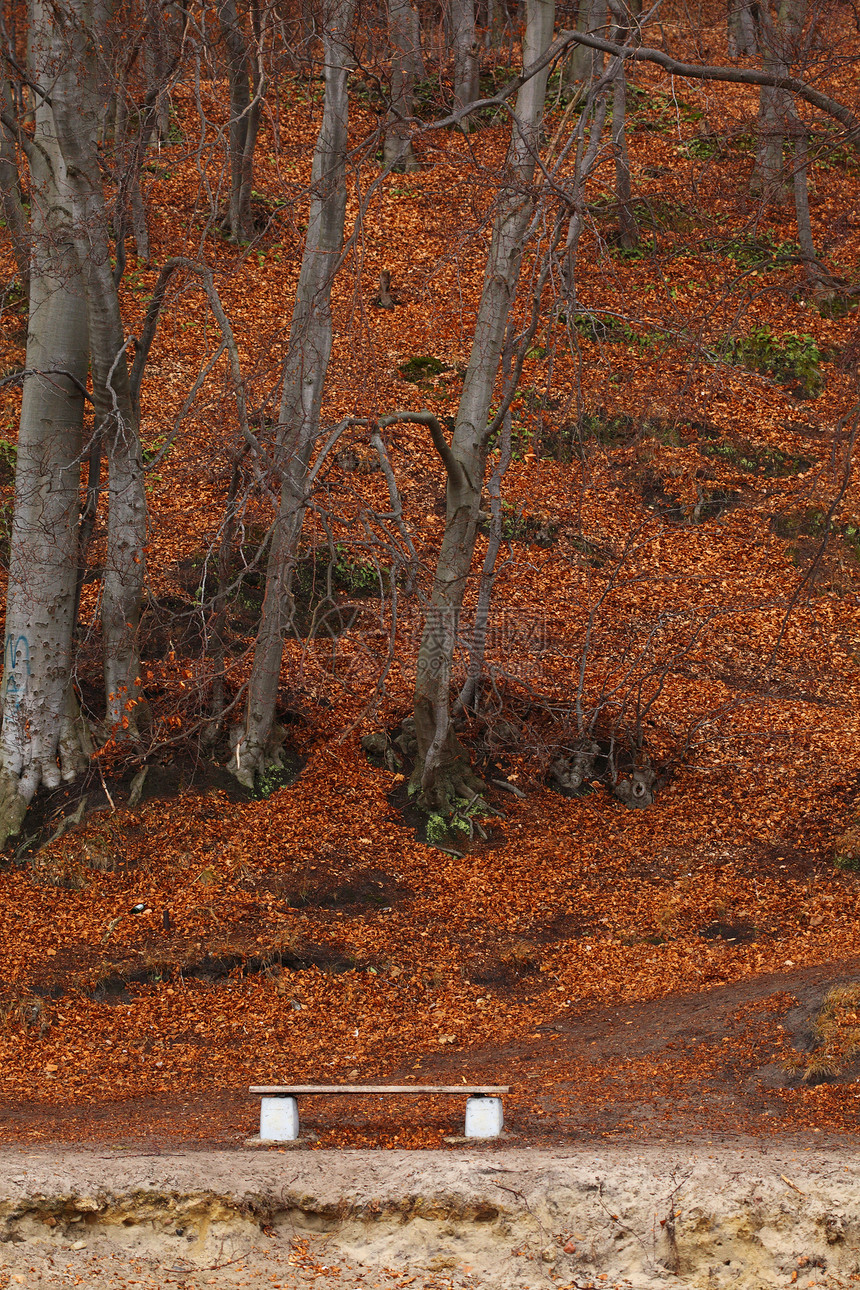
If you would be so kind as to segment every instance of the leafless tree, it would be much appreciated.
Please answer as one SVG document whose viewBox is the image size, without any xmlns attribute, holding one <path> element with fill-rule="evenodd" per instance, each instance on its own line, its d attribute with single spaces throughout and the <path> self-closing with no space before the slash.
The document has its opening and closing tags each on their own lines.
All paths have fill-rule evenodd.
<svg viewBox="0 0 860 1290">
<path fill-rule="evenodd" d="M 249 242 L 254 234 L 254 218 L 252 210 L 253 176 L 253 161 L 267 80 L 262 65 L 263 24 L 259 0 L 250 0 L 247 20 L 240 13 L 235 0 L 218 0 L 218 18 L 226 51 L 230 98 L 229 143 L 230 169 L 229 215 L 225 223 L 232 240 L 238 243 Z"/>
<path fill-rule="evenodd" d="M 418 655 L 415 697 L 415 723 L 418 751 L 412 783 L 424 808 L 449 815 L 453 797 L 474 792 L 474 781 L 452 721 L 450 703 L 451 672 L 458 623 L 473 555 L 491 424 L 488 416 L 510 313 L 515 298 L 526 237 L 534 210 L 535 196 L 532 185 L 538 163 L 541 129 L 549 67 L 545 59 L 554 35 L 554 0 L 528 0 L 522 62 L 528 75 L 517 96 L 510 147 L 496 215 L 473 342 L 451 443 L 447 443 L 438 427 L 433 433 L 434 443 L 443 462 L 447 479 L 447 514 L 429 612 Z M 540 71 L 532 75 L 536 64 L 543 64 Z"/>
<path fill-rule="evenodd" d="M 475 21 L 475 0 L 450 0 L 450 22 L 451 42 L 454 64 L 454 103 L 460 107 L 470 106 L 478 97 L 480 66 Z"/>
<path fill-rule="evenodd" d="M 323 31 L 325 98 L 322 122 L 314 156 L 311 209 L 293 316 L 279 413 L 275 466 L 280 479 L 280 505 L 271 541 L 266 580 L 266 592 L 248 691 L 244 722 L 234 730 L 235 770 L 239 780 L 250 785 L 268 755 L 277 756 L 277 751 L 269 748 L 279 684 L 285 632 L 292 616 L 292 581 L 298 541 L 306 507 L 307 475 L 318 436 L 321 403 L 332 343 L 331 292 L 343 245 L 347 194 L 345 173 L 348 117 L 347 79 L 350 65 L 350 34 L 354 9 L 353 0 L 335 0 L 326 15 Z"/>
<path fill-rule="evenodd" d="M 387 168 L 408 172 L 417 168 L 417 160 L 411 143 L 409 120 L 412 116 L 415 83 L 425 75 L 420 40 L 420 25 L 417 11 L 409 0 L 388 0 L 389 37 L 392 50 L 390 102 L 383 152 L 383 165 Z"/>
<path fill-rule="evenodd" d="M 74 198 L 54 110 L 64 102 L 77 105 L 76 67 L 69 55 L 67 32 L 56 22 L 52 7 L 38 0 L 33 4 L 30 77 L 36 88 L 35 135 L 27 144 L 30 169 L 33 244 L 27 360 L 16 469 L 15 497 L 6 616 L 2 735 L 0 739 L 0 839 L 17 832 L 30 801 L 41 784 L 54 788 L 63 779 L 73 779 L 86 763 L 89 747 L 72 688 L 71 656 L 77 570 L 77 516 L 88 358 L 87 288 L 75 247 Z"/>
</svg>

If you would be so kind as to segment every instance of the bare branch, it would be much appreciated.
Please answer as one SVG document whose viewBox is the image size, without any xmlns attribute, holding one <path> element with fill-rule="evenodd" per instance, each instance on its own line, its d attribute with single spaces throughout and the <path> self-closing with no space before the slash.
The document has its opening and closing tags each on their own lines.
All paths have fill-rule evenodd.
<svg viewBox="0 0 860 1290">
<path fill-rule="evenodd" d="M 220 329 L 225 347 L 229 358 L 241 433 L 246 441 L 262 459 L 264 454 L 261 444 L 250 428 L 238 349 L 230 322 L 219 296 L 211 269 L 183 256 L 168 259 L 160 272 L 147 313 L 130 378 L 132 396 L 137 407 L 146 360 L 154 338 L 167 284 L 173 273 L 181 268 L 196 275 L 200 280 Z"/>
<path fill-rule="evenodd" d="M 0 54 L 8 65 L 11 66 L 21 81 L 36 93 L 49 107 L 53 106 L 52 101 L 48 93 L 29 77 L 26 72 L 6 49 L 0 49 Z"/>
<path fill-rule="evenodd" d="M 561 33 L 554 47 L 557 57 L 560 45 L 566 47 L 572 43 L 581 44 L 629 61 L 639 62 L 644 61 L 653 62 L 674 75 L 693 80 L 730 82 L 754 86 L 766 86 L 787 90 L 841 122 L 852 137 L 860 134 L 860 120 L 847 107 L 799 79 L 791 76 L 778 76 L 754 69 L 731 68 L 717 65 L 699 65 L 680 62 L 660 50 L 645 46 L 621 46 L 601 38 L 574 31 Z"/>
<path fill-rule="evenodd" d="M 444 465 L 449 479 L 454 486 L 459 487 L 464 479 L 463 468 L 453 454 L 438 420 L 433 414 L 426 410 L 419 412 L 403 411 L 401 410 L 379 419 L 379 427 L 385 428 L 398 422 L 403 422 L 422 425 L 428 428 L 434 445 Z"/>
<path fill-rule="evenodd" d="M 83 399 L 92 405 L 93 401 L 86 388 L 74 374 L 67 370 L 58 368 L 50 369 L 23 369 L 0 379 L 0 388 L 8 384 L 13 384 L 17 382 L 23 383 L 26 378 L 36 376 L 46 378 L 50 376 L 61 376 L 71 381 Z"/>
<path fill-rule="evenodd" d="M 17 121 L 4 112 L 0 112 L 0 122 L 21 147 L 27 157 L 31 160 L 36 150 L 50 167 L 50 160 L 46 151 L 38 142 L 28 136 L 20 127 Z"/>
</svg>

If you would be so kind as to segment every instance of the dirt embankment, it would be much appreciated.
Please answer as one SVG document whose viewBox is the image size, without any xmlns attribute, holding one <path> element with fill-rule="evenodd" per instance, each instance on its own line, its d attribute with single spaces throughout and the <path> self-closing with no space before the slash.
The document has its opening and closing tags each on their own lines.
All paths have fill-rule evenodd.
<svg viewBox="0 0 860 1290">
<path fill-rule="evenodd" d="M 0 1286 L 52 1287 L 85 1284 L 97 1290 L 131 1287 L 244 1287 L 248 1290 L 411 1285 L 416 1290 L 477 1286 L 492 1290 L 530 1290 L 537 1287 L 722 1287 L 845 1287 L 860 1282 L 860 1164 L 852 1148 L 699 1144 L 693 1149 L 642 1148 L 551 1151 L 375 1152 L 208 1152 L 119 1156 L 118 1152 L 4 1152 L 0 1159 Z"/>
</svg>

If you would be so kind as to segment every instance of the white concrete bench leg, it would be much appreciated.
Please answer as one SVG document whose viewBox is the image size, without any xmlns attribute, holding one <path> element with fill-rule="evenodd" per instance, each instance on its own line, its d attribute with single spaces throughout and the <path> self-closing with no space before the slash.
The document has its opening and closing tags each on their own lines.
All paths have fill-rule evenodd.
<svg viewBox="0 0 860 1290">
<path fill-rule="evenodd" d="M 489 1138 L 497 1136 L 503 1131 L 503 1106 L 501 1098 L 485 1096 L 473 1096 L 466 1099 L 465 1138 Z"/>
<path fill-rule="evenodd" d="M 284 1096 L 264 1097 L 261 1102 L 260 1123 L 260 1141 L 293 1141 L 299 1137 L 299 1122 L 297 1101 L 295 1097 Z"/>
</svg>

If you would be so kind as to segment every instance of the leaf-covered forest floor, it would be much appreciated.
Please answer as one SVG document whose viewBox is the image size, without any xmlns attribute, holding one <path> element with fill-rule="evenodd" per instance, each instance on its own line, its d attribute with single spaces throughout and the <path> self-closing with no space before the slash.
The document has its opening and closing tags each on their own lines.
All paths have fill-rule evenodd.
<svg viewBox="0 0 860 1290">
<path fill-rule="evenodd" d="M 193 751 L 212 665 L 201 658 L 200 574 L 217 539 L 237 435 L 227 372 L 217 364 L 171 446 L 156 458 L 214 337 L 201 294 L 188 285 L 172 296 L 143 390 L 144 435 L 152 458 L 144 669 L 154 727 L 136 763 L 108 749 L 86 784 L 42 801 L 30 837 L 0 870 L 0 1103 L 6 1140 L 238 1146 L 255 1128 L 252 1082 L 508 1082 L 507 1126 L 516 1144 L 756 1135 L 837 1138 L 858 1129 L 857 997 L 844 992 L 828 1039 L 811 1031 L 829 988 L 860 981 L 856 874 L 853 831 L 860 772 L 860 493 L 855 459 L 847 461 L 859 346 L 855 312 L 825 317 L 806 295 L 790 207 L 748 197 L 756 96 L 738 87 L 674 85 L 640 71 L 629 137 L 643 246 L 631 255 L 616 248 L 609 161 L 593 181 L 576 291 L 592 317 L 569 326 L 549 302 L 514 405 L 515 458 L 502 486 L 509 526 L 489 655 L 500 710 L 472 732 L 477 755 L 524 797 L 493 786 L 484 833 L 427 846 L 401 808 L 403 772 L 370 764 L 359 738 L 408 714 L 421 605 L 404 597 L 385 685 L 370 708 L 388 648 L 389 608 L 377 606 L 368 572 L 386 553 L 365 509 L 388 498 L 360 430 L 326 475 L 320 496 L 332 512 L 346 629 L 286 643 L 281 710 L 295 764 L 291 783 L 251 800 Z M 381 415 L 403 406 L 454 414 L 481 278 L 505 125 L 491 123 L 470 136 L 435 133 L 417 144 L 423 169 L 384 181 L 335 290 L 336 340 L 324 417 Z M 148 174 L 154 265 L 137 265 L 122 287 L 127 328 L 139 325 L 158 262 L 178 252 L 211 256 L 256 404 L 276 387 L 300 256 L 303 203 L 290 197 L 307 179 L 319 105 L 287 80 L 262 131 L 256 178 L 265 225 L 247 254 L 214 237 L 199 193 L 200 164 L 218 177 L 218 156 L 198 155 L 192 89 L 174 91 L 177 141 L 154 158 Z M 600 788 L 566 799 L 545 784 L 554 747 L 569 741 L 579 678 L 584 706 L 615 686 L 667 781 L 648 810 L 630 811 Z M 319 1146 L 437 1147 L 460 1128 L 461 1107 L 410 1100 L 398 1107 L 306 1105 Z M 859 163 L 835 138 L 820 145 L 813 168 L 812 229 L 833 274 L 857 284 Z M 399 427 L 389 444 L 426 591 L 444 522 L 442 468 L 420 427 Z M 229 608 L 230 688 L 246 676 L 260 589 L 248 581 Z M 85 586 L 79 687 L 98 718 L 97 581 Z M 23 317 L 7 309 L 0 320 L 3 369 L 23 364 Z M 249 493 L 240 541 L 249 545 L 266 516 L 263 500 Z M 393 312 L 373 308 L 380 270 L 391 271 L 399 303 Z M 18 393 L 0 390 L 2 433 L 14 444 Z M 428 354 L 441 364 L 417 384 L 404 380 L 401 365 Z M 42 846 L 86 791 L 87 816 Z M 373 123 L 358 94 L 351 128 L 358 143 Z M 151 766 L 136 806 L 127 797 L 141 757 Z M 850 73 L 834 71 L 827 85 L 850 100 Z M 725 54 L 718 27 L 704 34 L 713 58 Z M 308 522 L 306 569 L 322 531 Z M 561 104 L 546 129 L 566 128 Z"/>
</svg>

